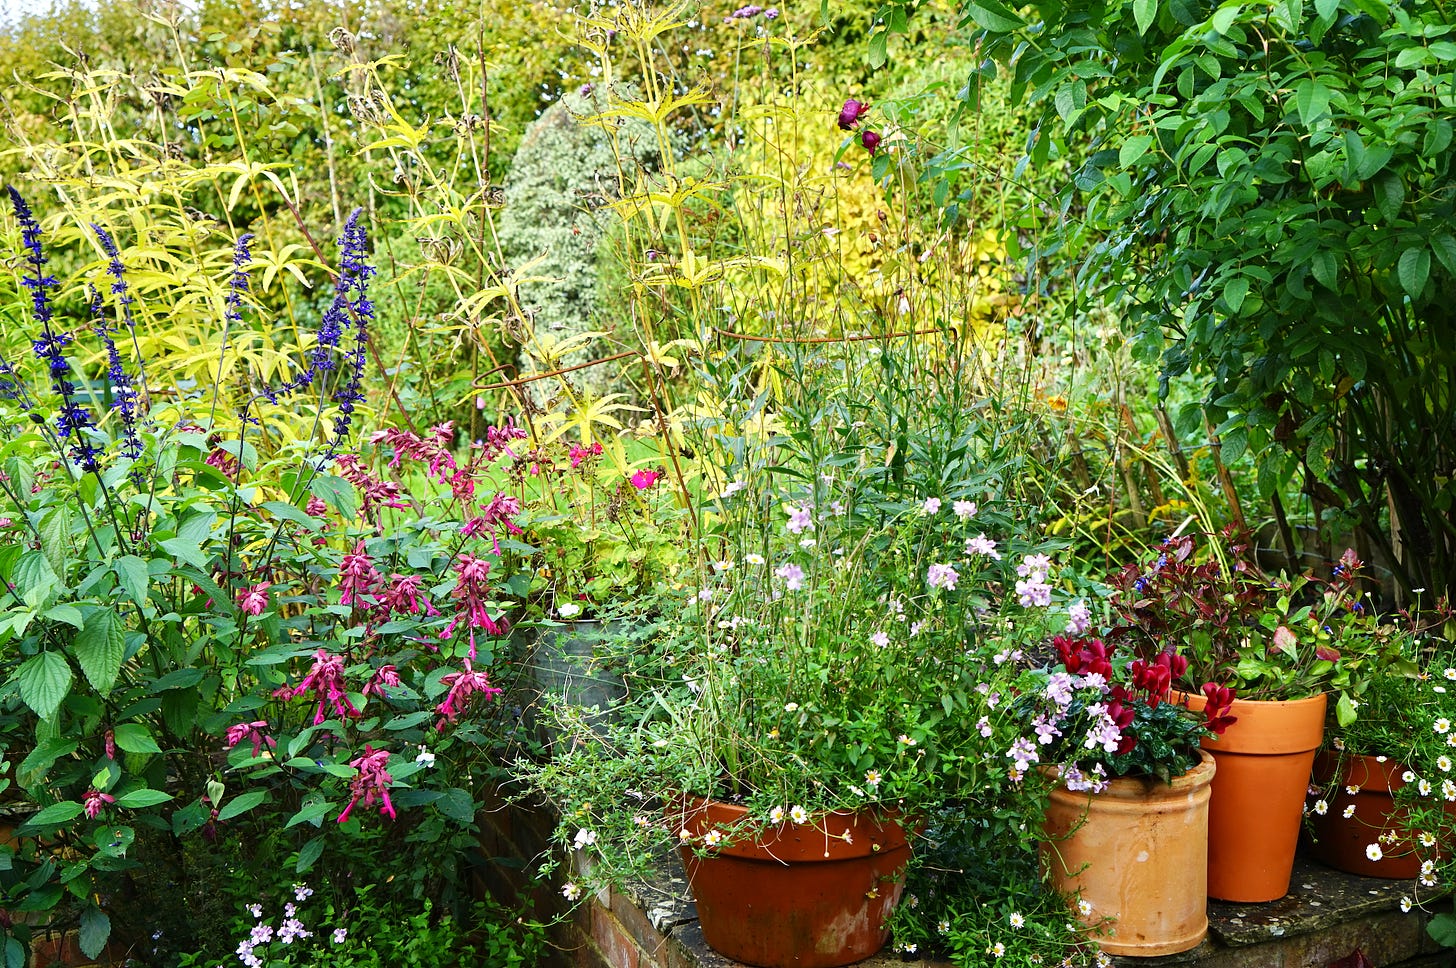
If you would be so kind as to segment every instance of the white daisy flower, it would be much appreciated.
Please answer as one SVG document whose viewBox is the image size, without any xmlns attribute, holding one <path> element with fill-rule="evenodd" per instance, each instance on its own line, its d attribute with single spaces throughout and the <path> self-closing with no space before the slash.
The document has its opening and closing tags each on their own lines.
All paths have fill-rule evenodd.
<svg viewBox="0 0 1456 968">
<path fill-rule="evenodd" d="M 789 812 L 790 819 L 796 824 L 802 825 L 808 822 L 809 816 L 806 810 L 801 805 L 794 805 Z"/>
<path fill-rule="evenodd" d="M 1368 859 L 1374 862 L 1380 861 L 1383 857 L 1383 851 L 1378 843 L 1372 843 L 1367 846 L 1366 851 L 1366 855 Z"/>
</svg>

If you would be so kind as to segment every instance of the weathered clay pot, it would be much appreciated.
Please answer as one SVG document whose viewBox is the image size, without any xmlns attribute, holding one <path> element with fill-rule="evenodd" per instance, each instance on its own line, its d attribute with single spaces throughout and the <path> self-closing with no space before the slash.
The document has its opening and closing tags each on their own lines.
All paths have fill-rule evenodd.
<svg viewBox="0 0 1456 968">
<path fill-rule="evenodd" d="M 1234 700 L 1230 714 L 1238 718 L 1220 737 L 1204 739 L 1203 746 L 1218 762 L 1210 802 L 1208 894 L 1215 899 L 1243 902 L 1268 902 L 1287 895 L 1313 761 L 1322 738 L 1327 698 L 1322 695 L 1291 701 Z M 1189 708 L 1201 711 L 1207 703 L 1203 695 L 1191 694 L 1185 697 Z"/>
<path fill-rule="evenodd" d="M 1409 837 L 1403 810 L 1396 806 L 1393 795 L 1404 786 L 1401 776 L 1406 767 L 1391 759 L 1381 762 L 1372 756 L 1346 755 L 1342 760 L 1337 754 L 1321 750 L 1314 762 L 1314 783 L 1322 792 L 1310 795 L 1308 817 L 1313 838 L 1309 846 L 1310 854 L 1327 865 L 1352 874 L 1389 879 L 1412 879 L 1419 875 L 1422 861 L 1436 856 L 1435 850 L 1422 851 Z M 1382 842 L 1382 858 L 1372 862 L 1366 852 L 1369 844 Z M 1330 789 L 1325 814 L 1317 814 L 1312 807 Z M 1383 834 L 1394 831 L 1398 839 L 1392 844 L 1380 840 Z M 1354 812 L 1349 818 L 1344 813 L 1353 804 Z"/>
<path fill-rule="evenodd" d="M 1215 775 L 1214 757 L 1202 752 L 1200 764 L 1168 784 L 1156 779 L 1128 778 L 1112 779 L 1103 793 L 1076 793 L 1059 786 L 1051 795 L 1043 829 L 1048 839 L 1041 844 L 1042 865 L 1059 891 L 1078 892 L 1091 909 L 1078 916 L 1090 928 L 1111 920 L 1108 936 L 1095 939 L 1108 954 L 1144 956 L 1167 955 L 1197 947 L 1208 931 L 1206 878 L 1210 787 Z"/>
<path fill-rule="evenodd" d="M 806 823 L 745 830 L 746 809 L 713 801 L 691 799 L 669 809 L 669 820 L 686 833 L 681 850 L 706 944 L 733 960 L 763 968 L 833 968 L 866 959 L 881 949 L 888 938 L 887 920 L 901 897 L 910 850 L 902 827 L 867 811 L 818 815 Z M 722 843 L 708 848 L 706 837 L 716 829 L 723 837 Z M 699 857 L 698 848 L 709 850 Z"/>
</svg>

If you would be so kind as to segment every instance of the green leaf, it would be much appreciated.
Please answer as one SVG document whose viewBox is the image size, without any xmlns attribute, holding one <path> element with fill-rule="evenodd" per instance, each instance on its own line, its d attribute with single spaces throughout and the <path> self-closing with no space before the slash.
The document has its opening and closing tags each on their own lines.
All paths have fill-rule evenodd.
<svg viewBox="0 0 1456 968">
<path fill-rule="evenodd" d="M 27 954 L 25 947 L 14 936 L 6 937 L 5 948 L 5 968 L 24 968 Z"/>
<path fill-rule="evenodd" d="M 1405 197 L 1404 183 L 1397 172 L 1387 171 L 1372 179 L 1371 185 L 1377 208 L 1387 221 L 1393 222 L 1398 219 Z"/>
<path fill-rule="evenodd" d="M 127 752 L 141 754 L 154 753 L 161 753 L 160 749 L 147 727 L 138 723 L 125 723 L 114 727 L 114 739 L 117 747 Z"/>
<path fill-rule="evenodd" d="M 1342 727 L 1346 727 L 1356 721 L 1358 717 L 1357 708 L 1348 693 L 1342 691 L 1337 702 L 1336 710 L 1338 723 Z"/>
<path fill-rule="evenodd" d="M 1137 135 L 1128 138 L 1119 150 L 1119 163 L 1121 167 L 1126 168 L 1130 167 L 1138 161 L 1148 151 L 1154 140 L 1151 135 Z"/>
<path fill-rule="evenodd" d="M 93 903 L 89 903 L 81 912 L 79 928 L 79 945 L 83 954 L 90 958 L 97 958 L 103 950 L 111 932 L 111 923 L 107 914 Z"/>
<path fill-rule="evenodd" d="M 318 475 L 310 484 L 310 491 L 316 496 L 328 503 L 344 520 L 352 520 L 357 516 L 358 510 L 357 496 L 352 484 L 346 480 L 332 475 Z"/>
<path fill-rule="evenodd" d="M 1430 240 L 1432 249 L 1437 259 L 1449 274 L 1456 276 L 1456 241 L 1450 234 L 1443 233 L 1433 236 Z"/>
<path fill-rule="evenodd" d="M 1315 7 L 1319 17 L 1326 20 L 1332 20 L 1334 16 L 1338 13 L 1340 0 L 1315 0 Z"/>
<path fill-rule="evenodd" d="M 158 541 L 158 546 L 169 553 L 177 563 L 190 565 L 201 570 L 208 570 L 209 558 L 203 553 L 199 542 L 182 537 L 175 537 Z"/>
<path fill-rule="evenodd" d="M 1247 430 L 1242 427 L 1236 427 L 1229 430 L 1222 435 L 1220 456 L 1225 464 L 1231 465 L 1237 462 L 1247 449 Z"/>
<path fill-rule="evenodd" d="M 1025 26 L 1025 22 L 1012 10 L 997 0 L 971 0 L 963 6 L 963 13 L 977 24 L 993 32 L 1013 32 Z"/>
<path fill-rule="evenodd" d="M 1321 249 L 1313 254 L 1310 265 L 1311 271 L 1315 279 L 1322 285 L 1332 291 L 1337 291 L 1339 264 L 1335 254 L 1326 249 Z"/>
<path fill-rule="evenodd" d="M 300 849 L 296 866 L 296 872 L 301 874 L 309 870 L 321 856 L 325 846 L 325 839 L 322 834 L 312 839 Z"/>
<path fill-rule="evenodd" d="M 251 810 L 264 801 L 268 796 L 268 790 L 254 790 L 240 795 L 226 802 L 225 806 L 219 811 L 218 820 L 225 821 Z"/>
<path fill-rule="evenodd" d="M 17 779 L 24 785 L 43 777 L 60 757 L 67 756 L 78 748 L 79 744 L 75 739 L 50 738 L 41 741 L 21 762 L 17 771 Z"/>
<path fill-rule="evenodd" d="M 97 608 L 88 616 L 82 629 L 75 637 L 73 647 L 77 662 L 89 682 L 103 696 L 108 694 L 116 682 L 125 654 L 124 628 L 115 612 L 107 608 Z"/>
<path fill-rule="evenodd" d="M 147 600 L 150 580 L 147 563 L 142 559 L 134 555 L 126 555 L 115 562 L 113 566 L 119 584 L 134 604 L 144 606 Z"/>
<path fill-rule="evenodd" d="M 460 823 L 465 824 L 473 822 L 475 814 L 475 804 L 468 791 L 460 788 L 450 788 L 436 803 L 437 808 L 447 817 Z"/>
<path fill-rule="evenodd" d="M 37 609 L 42 606 L 59 583 L 59 579 L 43 552 L 32 550 L 24 553 L 16 563 L 12 571 L 10 578 L 26 605 Z"/>
<path fill-rule="evenodd" d="M 868 43 L 867 60 L 870 67 L 874 69 L 880 69 L 887 61 L 887 51 L 888 31 L 882 29 L 873 34 L 870 38 Z"/>
<path fill-rule="evenodd" d="M 193 667 L 174 670 L 157 679 L 151 684 L 150 691 L 154 695 L 165 691 L 192 687 L 198 685 L 204 678 L 203 670 Z"/>
<path fill-rule="evenodd" d="M 1244 302 L 1249 290 L 1249 280 L 1243 276 L 1235 276 L 1226 283 L 1223 290 L 1223 298 L 1230 315 L 1237 315 Z"/>
<path fill-rule="evenodd" d="M 1328 114 L 1332 94 L 1330 89 L 1316 79 L 1306 78 L 1297 85 L 1295 91 L 1295 101 L 1300 117 L 1301 122 L 1307 129 L 1315 121 Z"/>
<path fill-rule="evenodd" d="M 1144 36 L 1156 18 L 1158 7 L 1157 0 L 1133 0 L 1133 12 L 1138 28 L 1139 34 Z"/>
<path fill-rule="evenodd" d="M 1429 277 L 1431 258 L 1430 251 L 1423 246 L 1416 245 L 1403 252 L 1398 262 L 1397 273 L 1402 289 L 1413 299 L 1419 298 Z"/>
<path fill-rule="evenodd" d="M 50 720 L 70 690 L 73 678 L 70 666 L 59 653 L 47 651 L 34 656 L 21 665 L 14 675 L 23 702 L 32 709 L 41 720 Z"/>
<path fill-rule="evenodd" d="M 62 801 L 44 808 L 27 820 L 24 826 L 33 829 L 44 829 L 58 826 L 67 823 L 81 815 L 84 809 L 81 803 L 74 801 Z"/>
<path fill-rule="evenodd" d="M 323 522 L 291 504 L 279 501 L 267 501 L 260 506 L 267 510 L 276 517 L 297 523 L 311 531 L 317 531 L 323 526 Z"/>
<path fill-rule="evenodd" d="M 165 792 L 148 788 L 141 788 L 119 796 L 116 800 L 116 806 L 132 809 L 142 809 L 153 806 L 172 800 L 173 796 Z"/>
<path fill-rule="evenodd" d="M 304 806 L 293 815 L 285 824 L 285 829 L 301 823 L 313 823 L 316 827 L 319 821 L 334 809 L 334 804 L 324 799 Z"/>
<path fill-rule="evenodd" d="M 1428 934 L 1440 945 L 1447 948 L 1456 947 L 1456 914 L 1443 912 L 1433 917 L 1427 927 Z"/>
</svg>

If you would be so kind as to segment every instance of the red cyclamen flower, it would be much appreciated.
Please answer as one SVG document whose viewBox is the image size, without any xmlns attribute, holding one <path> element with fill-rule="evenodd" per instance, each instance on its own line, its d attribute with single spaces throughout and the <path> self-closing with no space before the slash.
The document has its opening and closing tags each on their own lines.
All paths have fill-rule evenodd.
<svg viewBox="0 0 1456 968">
<path fill-rule="evenodd" d="M 1203 685 L 1202 691 L 1207 701 L 1205 710 L 1206 718 L 1206 728 L 1217 735 L 1222 735 L 1226 729 L 1237 721 L 1237 717 L 1227 715 L 1235 697 L 1235 689 L 1210 682 Z"/>
<path fill-rule="evenodd" d="M 373 805 L 376 799 L 381 800 L 380 813 L 393 819 L 397 816 L 388 792 L 392 779 L 386 768 L 391 754 L 385 749 L 376 750 L 366 743 L 365 752 L 348 764 L 358 771 L 351 783 L 352 799 L 337 819 L 339 824 L 345 823 L 354 807 L 362 798 L 366 807 Z"/>
<path fill-rule="evenodd" d="M 261 615 L 268 605 L 267 589 L 271 586 L 269 582 L 261 582 L 256 585 L 239 591 L 236 598 L 239 609 L 248 615 L 255 617 Z"/>
<path fill-rule="evenodd" d="M 309 673 L 296 687 L 277 692 L 282 698 L 291 699 L 313 691 L 318 700 L 314 722 L 316 726 L 325 720 L 325 707 L 332 704 L 334 712 L 341 716 L 357 717 L 361 714 L 349 699 L 343 676 L 344 660 L 342 656 L 335 656 L 320 648 L 314 654 L 315 662 Z"/>
<path fill-rule="evenodd" d="M 252 753 L 253 757 L 259 757 L 262 746 L 266 744 L 271 749 L 276 748 L 276 740 L 266 735 L 263 731 L 267 729 L 269 724 L 265 721 L 260 720 L 247 723 L 237 724 L 228 728 L 225 738 L 225 748 L 230 749 L 241 742 L 251 740 L 253 748 Z"/>
<path fill-rule="evenodd" d="M 478 693 L 490 698 L 500 694 L 502 690 L 490 685 L 487 673 L 474 671 L 471 666 L 471 659 L 466 659 L 464 665 L 464 671 L 446 674 L 440 681 L 449 686 L 449 691 L 444 701 L 436 707 L 436 711 L 442 718 L 437 724 L 437 730 L 443 730 L 445 722 L 453 722 L 469 703 L 472 696 Z"/>
</svg>

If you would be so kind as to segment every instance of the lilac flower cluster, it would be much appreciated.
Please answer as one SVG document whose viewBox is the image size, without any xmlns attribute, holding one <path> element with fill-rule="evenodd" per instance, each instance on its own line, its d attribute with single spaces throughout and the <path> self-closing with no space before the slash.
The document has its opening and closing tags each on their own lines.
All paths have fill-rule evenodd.
<svg viewBox="0 0 1456 968">
<path fill-rule="evenodd" d="M 764 8 L 758 5 L 750 4 L 737 9 L 723 19 L 726 24 L 736 20 L 744 20 L 751 19 L 760 15 L 769 20 L 777 19 L 780 14 L 779 10 L 775 7 Z"/>
<path fill-rule="evenodd" d="M 41 328 L 41 335 L 32 341 L 33 352 L 47 367 L 53 388 L 62 400 L 56 419 L 56 429 L 59 436 L 69 441 L 71 456 L 84 471 L 97 471 L 99 454 L 85 433 L 94 424 L 89 410 L 76 399 L 76 385 L 69 379 L 71 368 L 64 355 L 65 349 L 72 341 L 71 334 L 54 330 L 50 290 L 58 285 L 57 279 L 45 271 L 47 260 L 42 247 L 40 228 L 27 203 L 13 186 L 6 187 L 18 221 L 21 226 L 25 262 L 29 264 L 29 271 L 23 274 L 21 282 L 32 294 L 32 315 Z"/>
</svg>

